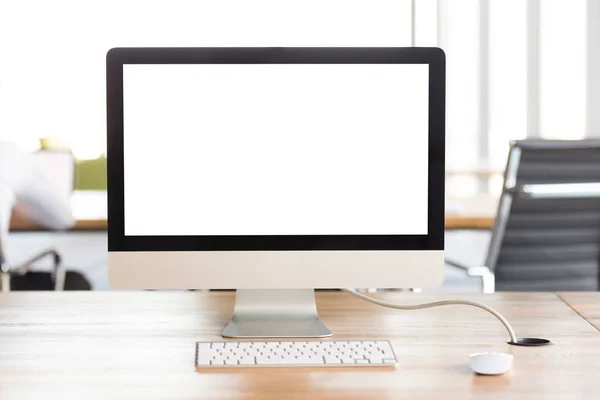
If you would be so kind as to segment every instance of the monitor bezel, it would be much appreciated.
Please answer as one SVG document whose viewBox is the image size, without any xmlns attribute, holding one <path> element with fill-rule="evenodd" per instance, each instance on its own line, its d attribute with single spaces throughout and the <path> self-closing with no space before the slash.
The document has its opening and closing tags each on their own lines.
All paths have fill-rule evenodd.
<svg viewBox="0 0 600 400">
<path fill-rule="evenodd" d="M 347 48 L 281 48 L 114 48 L 106 55 L 107 91 L 107 148 L 108 180 L 108 250 L 112 252 L 123 251 L 315 251 L 421 250 L 443 250 L 444 246 L 445 100 L 445 54 L 440 48 Z M 127 64 L 429 64 L 428 197 L 428 235 L 277 235 L 241 236 L 125 236 L 124 194 L 123 107 L 123 67 Z"/>
</svg>

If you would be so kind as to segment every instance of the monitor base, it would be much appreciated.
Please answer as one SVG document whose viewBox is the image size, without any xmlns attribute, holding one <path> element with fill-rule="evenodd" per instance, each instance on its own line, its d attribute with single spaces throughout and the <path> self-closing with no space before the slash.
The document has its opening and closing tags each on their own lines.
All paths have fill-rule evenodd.
<svg viewBox="0 0 600 400">
<path fill-rule="evenodd" d="M 237 289 L 236 294 L 236 301 L 232 319 L 222 332 L 222 336 L 226 338 L 296 338 L 300 337 L 315 338 L 329 337 L 333 334 L 320 320 L 317 313 L 314 293 L 314 289 Z"/>
</svg>

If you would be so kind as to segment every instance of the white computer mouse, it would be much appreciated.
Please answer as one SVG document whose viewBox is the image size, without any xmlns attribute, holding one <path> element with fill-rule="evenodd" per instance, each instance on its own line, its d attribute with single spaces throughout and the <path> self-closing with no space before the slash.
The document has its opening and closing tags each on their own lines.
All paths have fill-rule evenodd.
<svg viewBox="0 0 600 400">
<path fill-rule="evenodd" d="M 512 368 L 514 356 L 512 354 L 495 352 L 482 352 L 478 353 L 474 353 L 470 355 L 470 368 L 476 373 L 484 375 L 499 375 L 508 371 Z"/>
</svg>

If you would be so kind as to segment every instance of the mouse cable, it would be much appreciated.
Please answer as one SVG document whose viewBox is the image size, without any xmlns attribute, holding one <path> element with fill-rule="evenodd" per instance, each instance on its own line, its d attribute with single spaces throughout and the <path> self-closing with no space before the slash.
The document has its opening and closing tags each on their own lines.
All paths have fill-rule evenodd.
<svg viewBox="0 0 600 400">
<path fill-rule="evenodd" d="M 346 288 L 341 288 L 339 289 L 353 296 L 374 304 L 394 309 L 403 310 L 418 310 L 449 305 L 464 305 L 476 307 L 484 310 L 495 316 L 504 326 L 510 335 L 511 343 L 518 343 L 518 340 L 509 322 L 498 312 L 492 308 L 484 304 L 476 302 L 463 300 L 454 300 L 438 301 L 427 303 L 412 305 L 399 305 L 387 302 L 359 293 L 354 290 Z"/>
</svg>

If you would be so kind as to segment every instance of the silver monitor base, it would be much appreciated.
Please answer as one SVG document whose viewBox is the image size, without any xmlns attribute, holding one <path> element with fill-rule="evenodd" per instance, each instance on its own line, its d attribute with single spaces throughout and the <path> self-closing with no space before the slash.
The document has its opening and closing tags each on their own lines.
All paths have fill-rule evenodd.
<svg viewBox="0 0 600 400">
<path fill-rule="evenodd" d="M 236 294 L 236 301 L 232 319 L 222 332 L 222 336 L 228 338 L 293 338 L 302 337 L 319 338 L 332 336 L 332 332 L 320 321 L 318 317 L 313 289 L 270 289 L 266 290 L 254 289 L 237 289 Z"/>
</svg>

